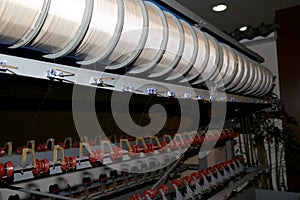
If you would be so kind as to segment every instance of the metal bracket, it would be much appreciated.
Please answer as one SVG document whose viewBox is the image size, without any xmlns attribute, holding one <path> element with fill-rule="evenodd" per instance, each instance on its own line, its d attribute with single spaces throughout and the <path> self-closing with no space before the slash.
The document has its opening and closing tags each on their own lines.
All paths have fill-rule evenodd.
<svg viewBox="0 0 300 200">
<path fill-rule="evenodd" d="M 47 78 L 51 79 L 52 80 L 58 80 L 63 81 L 65 77 L 70 77 L 75 75 L 74 73 L 66 71 L 56 68 L 51 68 L 53 69 L 47 70 Z"/>
</svg>

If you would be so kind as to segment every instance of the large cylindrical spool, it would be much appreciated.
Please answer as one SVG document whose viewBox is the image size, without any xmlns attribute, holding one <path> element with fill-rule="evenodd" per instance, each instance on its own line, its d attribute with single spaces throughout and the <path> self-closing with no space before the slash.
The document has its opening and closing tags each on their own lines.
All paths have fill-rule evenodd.
<svg viewBox="0 0 300 200">
<path fill-rule="evenodd" d="M 181 22 L 184 32 L 185 40 L 184 45 L 184 49 L 181 58 L 179 62 L 171 72 L 168 76 L 167 80 L 171 80 L 175 77 L 179 77 L 183 78 L 186 73 L 192 68 L 195 63 L 197 57 L 198 49 L 198 39 L 194 29 L 186 22 L 182 20 L 179 21 Z M 171 77 L 171 79 L 168 78 Z"/>
<path fill-rule="evenodd" d="M 247 67 L 249 74 L 247 78 L 246 77 L 246 82 L 238 89 L 235 91 L 238 93 L 246 91 L 251 85 L 253 82 L 255 77 L 254 74 L 254 68 L 251 60 L 246 57 L 245 58 L 245 59 L 247 63 Z"/>
<path fill-rule="evenodd" d="M 125 13 L 124 16 L 124 23 L 121 35 L 117 44 L 113 51 L 113 52 L 103 61 L 109 65 L 105 68 L 112 70 L 121 68 L 127 66 L 133 62 L 137 58 L 144 47 L 147 39 L 148 33 L 148 14 L 144 2 L 141 0 L 123 0 Z"/>
<path fill-rule="evenodd" d="M 50 53 L 56 53 L 65 49 L 70 42 L 75 38 L 82 26 L 82 23 L 86 9 L 86 4 L 88 0 L 63 0 L 65 1 L 57 0 L 52 0 L 50 6 L 47 17 L 39 33 L 34 40 L 31 45 L 32 47 L 45 52 Z"/>
<path fill-rule="evenodd" d="M 206 37 L 202 31 L 199 28 L 193 27 L 195 31 L 197 38 L 198 47 L 196 59 L 192 67 L 187 73 L 186 75 L 182 74 L 185 76 L 185 79 L 181 81 L 183 82 L 190 81 L 195 79 L 200 76 L 204 69 L 207 64 L 209 57 L 209 46 L 208 41 Z M 179 76 L 171 76 L 167 79 L 172 80 L 173 80 L 177 78 L 182 78 L 182 75 L 179 74 Z"/>
<path fill-rule="evenodd" d="M 105 58 L 112 52 L 116 45 L 118 41 L 123 27 L 124 19 L 124 6 L 122 0 L 94 0 L 94 7 L 89 27 L 83 40 L 77 49 L 74 55 L 83 60 L 78 63 L 86 65 L 94 63 Z"/>
<path fill-rule="evenodd" d="M 265 68 L 261 65 L 260 64 L 259 68 L 261 75 L 261 83 L 258 88 L 258 89 L 252 92 L 251 94 L 255 96 L 259 96 L 259 95 L 263 90 L 266 86 L 267 82 L 268 82 L 266 73 Z"/>
<path fill-rule="evenodd" d="M 258 70 L 257 63 L 255 61 L 251 60 L 250 59 L 250 64 L 252 68 L 252 72 L 249 79 L 252 79 L 248 87 L 247 88 L 243 88 L 243 90 L 239 92 L 242 92 L 244 94 L 249 91 L 253 89 L 255 86 L 257 81 L 259 81 L 258 78 Z"/>
<path fill-rule="evenodd" d="M 1 0 L 0 5 L 0 11 L 1 15 L 0 20 L 0 40 L 2 43 L 6 43 L 11 45 L 15 44 L 24 40 L 37 29 L 39 29 L 47 13 L 43 13 L 43 11 L 49 2 L 48 0 L 43 0 L 45 1 L 39 0 L 40 1 L 34 0 L 21 1 L 19 0 Z"/>
<path fill-rule="evenodd" d="M 242 75 L 240 80 L 237 85 L 227 91 L 233 92 L 236 92 L 242 88 L 242 87 L 246 85 L 249 78 L 250 72 L 249 60 L 243 55 L 241 54 L 239 54 L 240 59 L 241 57 L 242 63 L 242 64 L 244 71 Z"/>
<path fill-rule="evenodd" d="M 243 76 L 245 68 L 244 70 L 244 64 L 243 59 L 240 54 L 240 53 L 236 52 L 238 51 L 233 50 L 234 54 L 236 55 L 237 61 L 237 67 L 236 74 L 232 81 L 226 86 L 226 90 L 230 90 L 238 85 Z"/>
<path fill-rule="evenodd" d="M 151 73 L 148 77 L 159 77 L 165 75 L 171 71 L 178 63 L 182 55 L 184 46 L 184 40 L 185 40 L 183 28 L 181 24 L 177 18 L 173 15 L 168 12 L 163 11 L 166 17 L 168 25 L 168 41 L 166 49 L 161 59 L 157 64 L 151 71 Z"/>
<path fill-rule="evenodd" d="M 136 60 L 133 64 L 129 72 L 133 74 L 142 73 L 147 71 L 154 67 L 159 61 L 162 57 L 165 50 L 167 46 L 168 38 L 168 26 L 166 18 L 164 14 L 160 8 L 151 2 L 145 1 L 145 5 L 148 12 L 149 24 L 148 31 L 148 35 L 146 43 L 142 51 Z"/>
<path fill-rule="evenodd" d="M 219 43 L 220 48 L 222 52 L 222 58 L 219 59 L 222 59 L 222 64 L 218 74 L 215 75 L 215 77 L 212 77 L 213 81 L 216 83 L 224 79 L 225 76 L 229 66 L 229 53 L 227 49 L 223 44 Z"/>
<path fill-rule="evenodd" d="M 268 85 L 265 91 L 262 95 L 262 96 L 268 94 L 272 89 L 274 85 L 274 79 L 272 73 L 269 69 L 266 68 L 268 72 L 267 75 L 268 73 L 269 79 L 270 80 Z"/>
<path fill-rule="evenodd" d="M 220 52 L 220 48 L 217 43 L 216 39 L 209 35 L 205 33 L 204 33 L 206 36 L 208 41 L 209 47 L 209 58 L 207 64 L 202 72 L 200 76 L 200 77 L 194 82 L 199 83 L 203 82 L 207 80 L 213 81 L 211 79 L 214 75 L 219 73 L 220 68 L 222 64 L 222 60 L 220 59 L 222 52 L 221 50 Z"/>
<path fill-rule="evenodd" d="M 228 64 L 227 69 L 225 73 L 225 75 L 221 80 L 217 81 L 216 81 L 218 89 L 219 87 L 227 89 L 226 88 L 234 78 L 236 75 L 238 66 L 236 65 L 238 64 L 237 60 L 237 56 L 233 49 L 228 46 L 224 44 L 221 44 L 223 48 L 227 50 L 228 60 Z"/>
<path fill-rule="evenodd" d="M 256 71 L 255 69 L 256 75 L 256 82 L 254 82 L 254 85 L 248 90 L 242 93 L 247 95 L 249 94 L 252 94 L 259 89 L 263 81 L 263 77 L 262 72 L 259 65 L 255 65 Z"/>
</svg>

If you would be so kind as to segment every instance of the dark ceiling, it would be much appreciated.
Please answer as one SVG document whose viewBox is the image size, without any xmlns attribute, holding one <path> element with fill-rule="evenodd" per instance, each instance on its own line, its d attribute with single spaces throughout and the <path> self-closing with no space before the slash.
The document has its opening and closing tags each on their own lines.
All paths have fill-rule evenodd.
<svg viewBox="0 0 300 200">
<path fill-rule="evenodd" d="M 180 3 L 201 17 L 221 30 L 230 33 L 235 29 L 245 25 L 250 25 L 254 27 L 259 26 L 263 22 L 267 24 L 274 22 L 275 16 L 275 11 L 290 7 L 297 5 L 300 5 L 300 0 L 229 0 L 176 0 Z M 227 4 L 228 8 L 226 11 L 219 13 L 213 12 L 212 9 L 213 5 L 223 3 Z"/>
</svg>

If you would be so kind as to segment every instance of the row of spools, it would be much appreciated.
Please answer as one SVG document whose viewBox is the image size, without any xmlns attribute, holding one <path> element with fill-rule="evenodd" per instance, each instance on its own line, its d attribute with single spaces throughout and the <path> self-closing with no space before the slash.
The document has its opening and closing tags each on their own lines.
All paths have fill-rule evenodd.
<svg viewBox="0 0 300 200">
<path fill-rule="evenodd" d="M 1 0 L 0 5 L 0 42 L 12 45 L 13 48 L 28 46 L 47 53 L 46 58 L 56 58 L 68 55 L 76 56 L 80 60 L 80 64 L 87 65 L 98 63 L 105 64 L 106 68 L 112 70 L 127 67 L 130 74 L 146 74 L 152 78 L 156 77 L 181 82 L 189 82 L 193 84 L 198 84 L 209 82 L 220 88 L 224 88 L 230 92 L 256 96 L 262 96 L 268 93 L 273 85 L 273 75 L 268 69 L 228 46 L 219 42 L 214 38 L 196 27 L 189 24 L 185 21 L 176 17 L 168 11 L 164 11 L 150 1 L 136 0 L 30 0 L 23 1 L 17 0 Z"/>
</svg>

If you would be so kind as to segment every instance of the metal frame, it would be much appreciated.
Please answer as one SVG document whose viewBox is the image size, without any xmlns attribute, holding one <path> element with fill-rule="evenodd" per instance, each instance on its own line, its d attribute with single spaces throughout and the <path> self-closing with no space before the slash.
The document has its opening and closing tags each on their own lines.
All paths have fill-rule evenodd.
<svg viewBox="0 0 300 200">
<path fill-rule="evenodd" d="M 2 73 L 6 73 L 15 75 L 49 80 L 93 87 L 107 90 L 131 92 L 142 95 L 153 95 L 148 92 L 149 87 L 158 91 L 158 95 L 164 97 L 170 97 L 168 93 L 172 92 L 176 98 L 195 100 L 199 101 L 200 100 L 220 102 L 246 103 L 265 104 L 271 104 L 271 101 L 262 99 L 235 95 L 219 92 L 193 88 L 188 85 L 177 85 L 167 82 L 163 82 L 147 79 L 138 78 L 125 75 L 121 75 L 93 70 L 94 66 L 84 66 L 81 68 L 77 68 L 65 65 L 40 61 L 2 54 L 0 54 L 0 60 L 7 60 L 7 65 L 16 67 L 13 69 L 0 72 Z M 106 83 L 112 86 L 105 86 Z"/>
</svg>

